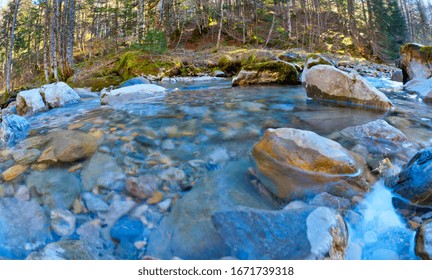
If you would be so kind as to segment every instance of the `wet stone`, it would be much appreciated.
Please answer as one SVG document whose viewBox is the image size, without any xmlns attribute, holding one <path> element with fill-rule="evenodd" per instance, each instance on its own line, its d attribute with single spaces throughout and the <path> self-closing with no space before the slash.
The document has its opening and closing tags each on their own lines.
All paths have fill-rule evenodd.
<svg viewBox="0 0 432 280">
<path fill-rule="evenodd" d="M 51 227 L 54 232 L 58 235 L 63 237 L 65 236 L 69 236 L 73 234 L 75 230 L 76 219 L 74 214 L 67 210 L 61 209 L 53 209 L 50 214 L 51 222 Z"/>
<path fill-rule="evenodd" d="M 94 212 L 103 211 L 107 211 L 109 208 L 108 204 L 102 199 L 100 197 L 93 194 L 89 192 L 86 192 L 82 194 L 82 197 L 86 206 L 89 211 Z"/>
<path fill-rule="evenodd" d="M 20 150 L 16 150 L 12 152 L 12 155 L 14 159 L 18 164 L 22 164 L 25 165 L 30 164 L 35 161 L 39 157 L 40 153 L 40 151 L 36 149 L 31 149 L 27 150 L 21 149 Z"/>
<path fill-rule="evenodd" d="M 2 173 L 2 177 L 4 181 L 11 181 L 17 178 L 26 171 L 27 171 L 28 167 L 27 165 L 15 165 L 6 170 Z"/>
</svg>

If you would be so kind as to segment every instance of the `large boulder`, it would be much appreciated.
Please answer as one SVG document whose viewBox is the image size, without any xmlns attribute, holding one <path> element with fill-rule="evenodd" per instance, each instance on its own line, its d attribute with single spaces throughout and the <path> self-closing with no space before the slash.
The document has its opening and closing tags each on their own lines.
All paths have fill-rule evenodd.
<svg viewBox="0 0 432 280">
<path fill-rule="evenodd" d="M 394 192 L 398 194 L 402 197 L 409 200 L 412 204 L 416 204 L 422 206 L 432 206 L 432 178 L 431 174 L 432 166 L 432 148 L 427 148 L 421 150 L 408 162 L 397 176 L 387 181 L 387 185 L 392 188 Z"/>
<path fill-rule="evenodd" d="M 251 151 L 257 166 L 257 176 L 266 187 L 279 198 L 289 200 L 311 196 L 322 192 L 326 192 L 343 197 L 350 197 L 361 194 L 368 190 L 368 184 L 363 177 L 363 167 L 364 163 L 336 142 L 320 136 L 313 132 L 289 128 L 282 128 L 278 129 L 267 129 L 264 135 Z"/>
<path fill-rule="evenodd" d="M 48 147 L 53 149 L 55 157 L 58 161 L 65 162 L 73 162 L 87 157 L 92 155 L 96 150 L 98 146 L 97 143 L 97 138 L 92 135 L 73 130 L 57 130 L 52 132 L 48 135 L 50 142 L 48 143 Z"/>
<path fill-rule="evenodd" d="M 278 259 L 282 260 L 289 259 L 344 259 L 348 241 L 348 234 L 347 227 L 341 215 L 334 210 L 326 207 L 305 207 L 298 209 L 276 211 L 260 210 L 242 207 L 237 209 L 215 213 L 212 218 L 214 224 L 218 232 L 230 249 L 232 255 L 239 259 L 255 260 L 260 259 Z"/>
<path fill-rule="evenodd" d="M 46 104 L 50 108 L 55 108 L 78 102 L 80 99 L 79 95 L 69 86 L 63 82 L 58 82 L 42 86 L 39 90 Z"/>
<path fill-rule="evenodd" d="M 307 71 L 305 79 L 307 96 L 316 99 L 327 100 L 335 102 L 341 102 L 358 106 L 370 107 L 379 110 L 385 111 L 394 109 L 392 102 L 387 98 L 385 94 L 379 91 L 363 78 L 359 75 L 354 73 L 348 74 L 331 66 L 325 65 L 318 65 Z"/>
<path fill-rule="evenodd" d="M 30 129 L 30 125 L 27 120 L 23 117 L 17 115 L 12 114 L 12 115 L 3 115 L 0 131 L 0 140 L 3 145 L 15 144 L 20 141 L 26 138 L 29 130 Z"/>
<path fill-rule="evenodd" d="M 33 171 L 26 179 L 26 185 L 30 190 L 32 194 L 42 205 L 45 205 L 52 209 L 58 208 L 63 209 L 69 209 L 72 205 L 74 200 L 81 193 L 81 184 L 79 179 L 75 175 L 64 170 L 55 168 L 44 171 Z"/>
<path fill-rule="evenodd" d="M 47 108 L 43 99 L 40 93 L 39 89 L 32 89 L 30 90 L 22 91 L 18 93 L 17 98 L 17 105 L 16 109 L 18 114 L 21 115 L 32 114 L 37 112 L 46 110 Z"/>
<path fill-rule="evenodd" d="M 23 259 L 33 250 L 43 246 L 51 237 L 49 229 L 49 220 L 41 206 L 36 201 L 23 201 L 12 198 L 0 198 L 0 258 L 15 259 Z"/>
<path fill-rule="evenodd" d="M 170 213 L 163 219 L 158 227 L 151 233 L 148 243 L 147 255 L 165 259 L 170 259 L 176 256 L 185 259 L 218 259 L 230 254 L 229 248 L 225 245 L 223 236 L 219 235 L 212 223 L 211 218 L 213 214 L 241 206 L 271 210 L 276 208 L 269 202 L 260 196 L 251 185 L 247 172 L 248 160 L 230 163 L 218 170 L 210 173 L 203 182 L 199 183 L 189 192 L 174 204 Z"/>
<path fill-rule="evenodd" d="M 342 135 L 348 138 L 356 143 L 366 147 L 369 152 L 373 154 L 379 154 L 385 157 L 392 156 L 400 159 L 406 162 L 417 152 L 418 146 L 410 142 L 405 134 L 389 124 L 384 120 L 376 120 L 363 125 L 355 126 L 346 128 L 341 131 Z"/>
<path fill-rule="evenodd" d="M 416 94 L 427 99 L 427 95 L 428 96 L 432 95 L 432 78 L 428 78 L 430 79 L 415 79 L 411 80 L 404 85 L 404 89 L 408 92 Z"/>
<path fill-rule="evenodd" d="M 245 66 L 233 80 L 232 83 L 233 86 L 255 85 L 278 84 L 286 84 L 295 85 L 300 83 L 299 74 L 296 68 L 293 64 L 281 60 L 279 61 L 271 61 L 253 64 Z"/>
<path fill-rule="evenodd" d="M 401 47 L 401 66 L 403 73 L 403 82 L 406 83 L 411 80 L 418 79 L 429 79 L 432 75 L 432 46 L 426 46 L 419 44 L 409 43 Z"/>
<path fill-rule="evenodd" d="M 313 67 L 319 65 L 325 65 L 334 66 L 334 64 L 328 59 L 320 55 L 316 54 L 310 54 L 312 55 L 308 55 L 304 64 L 304 68 L 302 72 L 301 79 L 301 83 L 304 84 L 306 83 L 306 76 L 308 71 Z"/>
<path fill-rule="evenodd" d="M 428 220 L 427 222 L 423 223 L 419 231 L 417 232 L 416 237 L 416 244 L 415 251 L 418 256 L 425 260 L 432 260 L 432 220 Z"/>
<path fill-rule="evenodd" d="M 111 90 L 105 88 L 101 93 L 101 105 L 114 105 L 120 103 L 124 104 L 131 103 L 137 103 L 144 102 L 165 96 L 166 88 L 153 84 L 138 84 L 129 86 Z"/>
</svg>

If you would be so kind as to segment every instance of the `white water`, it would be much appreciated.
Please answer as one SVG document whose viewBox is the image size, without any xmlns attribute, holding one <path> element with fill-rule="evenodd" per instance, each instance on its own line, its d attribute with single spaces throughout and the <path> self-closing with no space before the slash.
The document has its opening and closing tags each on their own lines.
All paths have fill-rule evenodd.
<svg viewBox="0 0 432 280">
<path fill-rule="evenodd" d="M 378 260 L 417 259 L 414 253 L 414 240 L 415 232 L 409 229 L 395 211 L 392 205 L 392 193 L 384 185 L 382 181 L 379 181 L 374 185 L 372 190 L 360 204 L 356 207 L 355 211 L 358 215 L 351 213 L 349 214 L 348 225 L 350 237 L 350 241 L 346 259 L 365 259 Z"/>
</svg>

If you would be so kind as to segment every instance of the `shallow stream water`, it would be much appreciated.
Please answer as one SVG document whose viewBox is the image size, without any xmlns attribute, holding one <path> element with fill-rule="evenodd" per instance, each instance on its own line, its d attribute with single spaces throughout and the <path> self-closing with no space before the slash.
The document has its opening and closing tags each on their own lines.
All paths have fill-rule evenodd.
<svg viewBox="0 0 432 280">
<path fill-rule="evenodd" d="M 423 146 L 430 145 L 432 137 L 432 107 L 401 91 L 401 84 L 378 79 L 369 79 L 370 82 L 385 92 L 399 109 L 390 114 L 318 103 L 307 98 L 304 87 L 298 86 L 264 86 L 232 88 L 229 80 L 220 79 L 197 84 L 187 83 L 162 84 L 171 90 L 166 96 L 144 103 L 101 107 L 98 99 L 87 99 L 77 104 L 37 114 L 29 118 L 31 129 L 29 136 L 43 135 L 54 129 L 74 129 L 84 132 L 100 130 L 104 135 L 100 141 L 99 150 L 114 156 L 116 163 L 123 169 L 126 176 L 137 176 L 141 174 L 161 172 L 169 166 L 185 171 L 186 177 L 179 189 L 167 191 L 165 197 L 172 200 L 181 199 L 182 190 L 189 188 L 216 170 L 223 168 L 229 161 L 245 160 L 254 166 L 249 152 L 267 128 L 288 127 L 310 130 L 330 139 L 338 138 L 340 131 L 346 127 L 363 124 L 379 119 L 384 119 L 407 135 L 410 140 L 418 142 Z M 356 209 L 359 217 L 349 224 L 350 246 L 347 255 L 347 259 L 414 259 L 413 244 L 414 232 L 409 230 L 394 211 L 391 205 L 391 194 L 379 180 L 366 198 Z M 134 141 L 135 135 L 143 135 L 154 140 L 155 147 L 143 148 Z M 100 216 L 90 212 L 77 215 L 77 227 Z M 153 215 L 147 218 L 153 228 L 166 213 L 154 209 Z M 25 182 L 26 174 L 3 188 L 16 189 Z M 113 193 L 98 193 L 107 201 L 113 197 Z M 118 254 L 117 258 L 134 258 L 126 253 Z M 7 161 L 1 164 L 3 170 L 13 163 Z M 68 169 L 73 165 L 64 164 L 61 168 Z M 53 240 L 59 240 L 59 236 L 53 235 Z"/>
</svg>

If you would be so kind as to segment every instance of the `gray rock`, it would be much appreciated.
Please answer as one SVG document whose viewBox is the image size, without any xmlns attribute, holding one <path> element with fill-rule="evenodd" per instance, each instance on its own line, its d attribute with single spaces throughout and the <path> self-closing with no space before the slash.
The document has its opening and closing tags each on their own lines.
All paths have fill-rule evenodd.
<svg viewBox="0 0 432 280">
<path fill-rule="evenodd" d="M 310 205 L 317 206 L 321 206 L 326 207 L 333 208 L 339 211 L 345 211 L 351 208 L 352 206 L 350 200 L 347 199 L 342 197 L 338 197 L 325 192 L 324 192 L 315 196 L 309 203 Z"/>
<path fill-rule="evenodd" d="M 163 180 L 165 180 L 174 183 L 178 183 L 185 179 L 186 177 L 186 175 L 184 171 L 178 168 L 173 167 L 169 167 L 169 168 L 160 173 L 159 177 Z"/>
<path fill-rule="evenodd" d="M 150 84 L 150 81 L 147 79 L 143 77 L 134 77 L 122 83 L 117 87 L 120 88 L 136 85 L 143 84 Z"/>
<path fill-rule="evenodd" d="M 20 149 L 12 152 L 12 155 L 15 161 L 19 164 L 21 164 L 26 165 L 34 162 L 40 155 L 41 154 L 39 150 L 35 149 L 27 149 L 29 150 L 24 149 Z"/>
<path fill-rule="evenodd" d="M 48 136 L 50 139 L 49 147 L 53 147 L 54 152 L 55 156 L 59 161 L 64 162 L 71 162 L 85 158 L 92 155 L 97 149 L 97 138 L 89 134 L 87 134 L 74 130 L 58 130 L 51 132 Z"/>
<path fill-rule="evenodd" d="M 404 83 L 406 83 L 410 80 L 419 79 L 429 79 L 432 75 L 432 69 L 430 63 L 430 54 L 426 51 L 421 50 L 428 47 L 430 51 L 430 46 L 424 46 L 420 44 L 413 43 L 409 43 L 404 45 L 401 49 L 401 66 L 403 73 L 404 79 Z"/>
<path fill-rule="evenodd" d="M 131 200 L 127 200 L 123 199 L 120 195 L 114 194 L 113 198 L 109 207 L 108 211 L 98 213 L 98 216 L 102 218 L 104 224 L 108 225 L 109 228 L 122 216 L 126 214 L 137 205 L 136 204 L 135 202 Z"/>
<path fill-rule="evenodd" d="M 107 211 L 109 208 L 108 204 L 102 199 L 95 195 L 89 192 L 86 192 L 82 194 L 82 197 L 84 200 L 85 205 L 89 211 L 94 212 L 103 211 Z"/>
<path fill-rule="evenodd" d="M 173 150 L 175 149 L 175 145 L 174 141 L 170 139 L 167 139 L 163 141 L 161 146 L 163 150 Z"/>
<path fill-rule="evenodd" d="M 16 191 L 14 195 L 15 198 L 22 201 L 26 201 L 30 200 L 30 194 L 29 189 L 25 186 L 20 186 Z"/>
<path fill-rule="evenodd" d="M 260 210 L 242 207 L 233 210 L 218 212 L 213 215 L 212 220 L 217 230 L 236 258 L 252 260 L 259 259 L 344 259 L 346 249 L 348 242 L 348 233 L 346 225 L 341 216 L 335 210 L 324 207 L 309 207 L 292 210 L 276 211 Z"/>
<path fill-rule="evenodd" d="M 124 87 L 112 90 L 103 90 L 101 93 L 101 105 L 114 105 L 121 104 L 138 103 L 147 102 L 150 100 L 154 100 L 158 98 L 162 98 L 165 96 L 166 88 L 153 84 L 138 84 L 130 86 Z"/>
<path fill-rule="evenodd" d="M 26 184 L 32 193 L 32 197 L 36 197 L 42 205 L 46 205 L 52 209 L 57 208 L 64 209 L 68 209 L 71 207 L 74 200 L 79 194 L 81 190 L 81 185 L 79 179 L 74 175 L 62 169 L 55 168 L 44 171 L 33 171 L 26 179 Z"/>
<path fill-rule="evenodd" d="M 116 162 L 114 157 L 105 154 L 99 153 L 95 153 L 90 160 L 85 166 L 81 173 L 81 177 L 83 185 L 83 189 L 86 191 L 90 191 L 96 187 L 98 187 L 98 180 L 108 175 L 114 178 L 123 179 L 124 175 L 122 170 Z"/>
<path fill-rule="evenodd" d="M 92 252 L 88 245 L 83 242 L 79 240 L 62 240 L 60 241 L 51 243 L 45 246 L 41 251 L 33 253 L 27 257 L 27 260 L 92 260 L 99 259 Z"/>
<path fill-rule="evenodd" d="M 309 70 L 313 67 L 319 65 L 325 65 L 334 66 L 334 64 L 328 59 L 320 55 L 316 54 L 312 54 L 307 57 L 305 62 L 304 64 L 304 68 L 301 75 L 301 83 L 304 84 L 305 84 L 306 80 L 306 76 Z"/>
<path fill-rule="evenodd" d="M 32 89 L 30 90 L 22 91 L 18 93 L 17 98 L 17 107 L 16 109 L 18 114 L 22 116 L 22 115 L 31 114 L 42 111 L 47 110 L 47 108 L 41 95 L 39 89 Z"/>
<path fill-rule="evenodd" d="M 431 260 L 432 258 L 432 220 L 428 220 L 427 222 L 423 223 L 420 229 L 417 233 L 416 238 L 416 244 L 415 251 L 418 256 L 425 260 Z"/>
<path fill-rule="evenodd" d="M 378 90 L 363 78 L 359 75 L 354 73 L 348 74 L 333 67 L 328 65 L 318 65 L 309 70 L 305 76 L 306 89 L 308 97 L 321 100 L 325 100 L 359 106 L 372 108 L 377 110 L 386 111 L 395 109 L 392 103 L 385 94 Z"/>
<path fill-rule="evenodd" d="M 0 140 L 1 144 L 5 145 L 9 145 L 9 144 L 13 145 L 26 138 L 27 135 L 30 128 L 30 125 L 26 119 L 20 116 L 11 114 L 13 115 L 3 115 L 2 122 L 0 130 Z"/>
<path fill-rule="evenodd" d="M 394 81 L 399 82 L 403 82 L 403 75 L 402 70 L 396 70 L 396 71 L 392 73 L 391 80 Z"/>
<path fill-rule="evenodd" d="M 126 190 L 135 197 L 141 199 L 146 198 L 150 196 L 156 191 L 158 190 L 161 185 L 162 182 L 160 178 L 155 175 L 150 174 L 146 174 L 141 176 L 137 178 L 135 177 L 131 177 L 126 180 Z"/>
<path fill-rule="evenodd" d="M 416 94 L 423 98 L 427 96 L 432 94 L 432 78 L 428 78 L 430 79 L 415 79 L 408 82 L 404 85 L 404 89 L 409 92 L 412 93 Z"/>
<path fill-rule="evenodd" d="M 245 161 L 229 163 L 226 167 L 211 173 L 203 182 L 198 184 L 182 198 L 171 206 L 171 211 L 161 222 L 159 226 L 151 234 L 149 240 L 147 254 L 154 257 L 164 259 L 170 259 L 175 256 L 185 259 L 218 259 L 225 256 L 229 253 L 228 248 L 224 243 L 222 237 L 218 234 L 211 221 L 211 217 L 214 213 L 225 210 L 232 209 L 240 205 L 250 207 L 268 209 L 274 209 L 270 203 L 256 192 L 251 185 L 247 173 L 247 167 L 252 163 Z M 230 173 L 225 171 L 230 169 Z"/>
<path fill-rule="evenodd" d="M 66 105 L 78 102 L 80 99 L 79 95 L 70 87 L 66 83 L 62 82 L 56 82 L 56 83 L 45 85 L 40 88 L 40 92 L 45 101 L 46 105 L 50 108 L 62 107 Z"/>
<path fill-rule="evenodd" d="M 75 217 L 70 211 L 62 209 L 53 209 L 50 214 L 51 222 L 51 227 L 54 232 L 58 235 L 63 237 L 72 235 L 75 231 L 76 218 Z"/>
<path fill-rule="evenodd" d="M 43 210 L 36 201 L 21 201 L 14 198 L 0 198 L 0 257 L 11 259 L 23 259 L 33 250 L 45 245 L 45 243 L 51 239 L 51 236 L 49 230 L 49 220 L 46 216 Z"/>
</svg>

